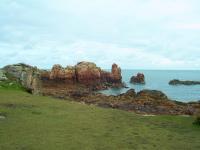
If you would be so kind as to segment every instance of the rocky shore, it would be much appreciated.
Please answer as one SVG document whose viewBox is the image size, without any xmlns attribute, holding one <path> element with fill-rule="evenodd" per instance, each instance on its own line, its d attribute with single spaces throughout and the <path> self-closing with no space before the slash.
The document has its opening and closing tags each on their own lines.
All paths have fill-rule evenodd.
<svg viewBox="0 0 200 150">
<path fill-rule="evenodd" d="M 163 92 L 154 90 L 143 90 L 137 93 L 136 93 L 134 89 L 129 89 L 126 93 L 115 96 L 107 96 L 103 94 L 98 93 L 98 90 L 110 88 L 115 87 L 119 88 L 124 86 L 122 82 L 121 69 L 115 64 L 113 64 L 111 72 L 107 72 L 96 66 L 96 64 L 89 62 L 81 62 L 73 66 L 63 67 L 59 65 L 54 65 L 50 71 L 40 69 L 24 64 L 18 64 L 5 66 L 1 71 L 0 79 L 5 80 L 13 80 L 17 81 L 29 92 L 33 94 L 38 94 L 56 97 L 62 99 L 69 99 L 83 103 L 96 105 L 101 107 L 105 107 L 124 110 L 129 111 L 146 114 L 160 114 L 183 115 L 192 115 L 197 114 L 200 109 L 200 102 L 189 103 L 185 103 L 173 101 L 168 98 Z"/>
</svg>

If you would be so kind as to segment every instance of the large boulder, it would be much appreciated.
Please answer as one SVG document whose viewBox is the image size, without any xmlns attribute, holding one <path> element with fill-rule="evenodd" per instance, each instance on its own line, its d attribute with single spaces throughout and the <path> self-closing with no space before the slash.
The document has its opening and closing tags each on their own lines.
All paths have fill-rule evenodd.
<svg viewBox="0 0 200 150">
<path fill-rule="evenodd" d="M 101 70 L 100 68 L 96 66 L 96 64 L 89 62 L 81 62 L 79 63 L 75 66 L 76 74 L 77 81 L 80 83 L 87 84 L 91 84 L 91 83 L 93 84 L 98 83 L 100 82 L 101 74 Z"/>
<path fill-rule="evenodd" d="M 134 83 L 141 84 L 145 84 L 145 77 L 143 73 L 137 73 L 137 75 L 136 76 L 132 76 L 130 80 L 130 82 L 136 84 Z"/>
<path fill-rule="evenodd" d="M 168 100 L 168 98 L 163 92 L 156 90 L 143 90 L 137 93 L 137 97 L 141 97 L 145 99 L 146 98 L 147 99 L 162 100 Z"/>
<path fill-rule="evenodd" d="M 125 92 L 127 93 L 120 94 L 120 96 L 131 97 L 133 97 L 133 99 L 136 95 L 135 89 L 129 89 L 129 90 Z"/>
<path fill-rule="evenodd" d="M 22 74 L 21 81 L 22 86 L 29 92 L 33 94 L 40 94 L 41 90 L 41 84 L 40 75 L 40 71 L 35 67 L 36 68 L 32 68 L 28 70 L 27 71 L 27 72 Z"/>
<path fill-rule="evenodd" d="M 35 67 L 21 63 L 18 64 L 10 65 L 4 67 L 3 70 L 9 79 L 12 80 L 18 81 L 26 90 L 34 94 L 39 94 L 40 90 L 40 84 L 41 86 L 40 77 L 40 70 Z"/>
<path fill-rule="evenodd" d="M 17 79 L 17 80 L 21 80 L 22 74 L 25 73 L 26 73 L 26 71 L 32 68 L 32 66 L 21 63 L 18 64 L 8 65 L 3 68 L 4 71 L 8 78 Z"/>
</svg>

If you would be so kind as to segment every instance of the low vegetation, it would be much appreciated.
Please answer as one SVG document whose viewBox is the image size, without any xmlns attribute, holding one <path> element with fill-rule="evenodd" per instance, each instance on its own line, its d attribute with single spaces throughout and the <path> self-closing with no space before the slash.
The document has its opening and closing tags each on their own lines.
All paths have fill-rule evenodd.
<svg viewBox="0 0 200 150">
<path fill-rule="evenodd" d="M 195 120 L 194 123 L 196 125 L 200 126 L 200 115 L 198 115 Z"/>
<path fill-rule="evenodd" d="M 0 89 L 15 90 L 24 90 L 24 88 L 19 84 L 20 83 L 14 80 L 7 80 L 5 81 L 0 81 Z"/>
<path fill-rule="evenodd" d="M 64 150 L 69 149 L 80 150 L 100 150 L 104 149 L 115 150 L 141 150 L 169 150 L 175 149 L 180 150 L 185 149 L 200 150 L 200 127 L 192 124 L 194 117 L 178 116 L 145 116 L 134 114 L 136 113 L 111 109 L 107 109 L 96 107 L 92 105 L 89 106 L 84 104 L 71 101 L 58 100 L 50 97 L 36 96 L 31 95 L 23 91 L 16 84 L 16 86 L 0 88 L 0 150 Z"/>
</svg>

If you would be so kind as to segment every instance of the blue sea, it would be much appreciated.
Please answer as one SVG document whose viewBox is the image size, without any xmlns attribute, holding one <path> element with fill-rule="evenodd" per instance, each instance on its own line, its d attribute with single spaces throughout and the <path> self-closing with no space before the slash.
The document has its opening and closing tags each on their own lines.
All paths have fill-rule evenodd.
<svg viewBox="0 0 200 150">
<path fill-rule="evenodd" d="M 173 79 L 186 80 L 200 81 L 200 70 L 196 71 L 197 70 L 186 70 L 188 71 L 180 70 L 122 70 L 122 79 L 126 84 L 129 88 L 125 88 L 117 89 L 116 88 L 100 91 L 103 93 L 107 95 L 117 95 L 126 92 L 128 89 L 132 88 L 136 90 L 137 92 L 144 89 L 159 90 L 164 92 L 170 99 L 180 101 L 186 102 L 193 101 L 199 101 L 200 99 L 200 85 L 189 85 L 191 86 L 179 85 L 173 86 L 168 84 L 169 81 Z M 144 85 L 133 84 L 129 83 L 131 76 L 135 75 L 139 72 L 144 73 L 145 77 L 146 84 Z"/>
</svg>

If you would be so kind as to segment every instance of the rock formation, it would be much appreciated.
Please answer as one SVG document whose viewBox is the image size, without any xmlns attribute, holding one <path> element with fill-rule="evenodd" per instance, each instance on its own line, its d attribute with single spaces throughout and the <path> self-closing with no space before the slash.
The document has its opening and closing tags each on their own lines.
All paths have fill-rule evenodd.
<svg viewBox="0 0 200 150">
<path fill-rule="evenodd" d="M 27 72 L 22 74 L 21 81 L 22 86 L 29 92 L 33 94 L 40 94 L 41 92 L 41 87 L 40 74 L 39 70 L 36 68 L 32 68 L 28 70 L 27 71 Z"/>
<path fill-rule="evenodd" d="M 101 89 L 100 85 L 104 86 L 105 88 L 105 85 L 110 85 L 110 86 L 118 84 L 120 86 L 122 86 L 122 81 L 121 83 L 122 78 L 121 73 L 121 69 L 115 64 L 112 65 L 112 71 L 110 72 L 103 71 L 102 69 L 96 66 L 97 65 L 91 62 L 84 62 L 84 61 L 76 64 L 75 66 L 63 68 L 62 66 L 58 65 L 54 65 L 51 71 L 43 71 L 41 75 L 41 79 L 44 80 L 56 81 L 68 82 L 72 81 L 75 83 L 82 84 L 88 86 L 93 86 L 100 87 L 96 89 Z"/>
<path fill-rule="evenodd" d="M 7 78 L 5 74 L 4 70 L 0 69 L 0 81 L 4 81 L 8 79 Z"/>
<path fill-rule="evenodd" d="M 3 70 L 4 71 L 6 75 L 9 80 L 15 80 L 19 82 L 26 90 L 34 94 L 36 94 L 40 93 L 41 82 L 40 81 L 40 70 L 35 67 L 34 67 L 21 63 L 18 64 L 10 65 L 4 67 Z"/>
<path fill-rule="evenodd" d="M 200 81 L 183 81 L 176 79 L 172 80 L 168 83 L 171 85 L 196 85 L 200 84 Z"/>
<path fill-rule="evenodd" d="M 120 82 L 121 82 L 122 78 L 121 73 L 121 68 L 119 68 L 117 64 L 113 64 L 112 67 L 112 72 L 111 76 L 112 78 L 112 82 L 117 82 L 115 83 Z"/>
<path fill-rule="evenodd" d="M 168 99 L 168 98 L 163 92 L 156 90 L 143 90 L 137 93 L 137 97 L 144 97 L 144 98 L 148 97 L 149 98 L 163 100 Z"/>
<path fill-rule="evenodd" d="M 101 82 L 101 70 L 100 68 L 96 66 L 96 64 L 89 62 L 82 62 L 78 63 L 75 67 L 76 77 L 78 83 L 80 83 L 88 85 L 99 83 Z"/>
<path fill-rule="evenodd" d="M 144 74 L 140 73 L 136 73 L 138 74 L 136 76 L 132 76 L 130 80 L 130 83 L 136 83 L 141 84 L 145 84 L 145 78 Z"/>
<path fill-rule="evenodd" d="M 51 80 L 67 80 L 74 81 L 76 79 L 75 72 L 75 68 L 73 67 L 67 66 L 69 67 L 64 68 L 60 65 L 54 65 L 50 73 L 49 74 L 49 78 L 47 74 L 45 74 L 47 75 L 43 74 L 43 77 L 46 77 L 50 79 Z"/>
</svg>

